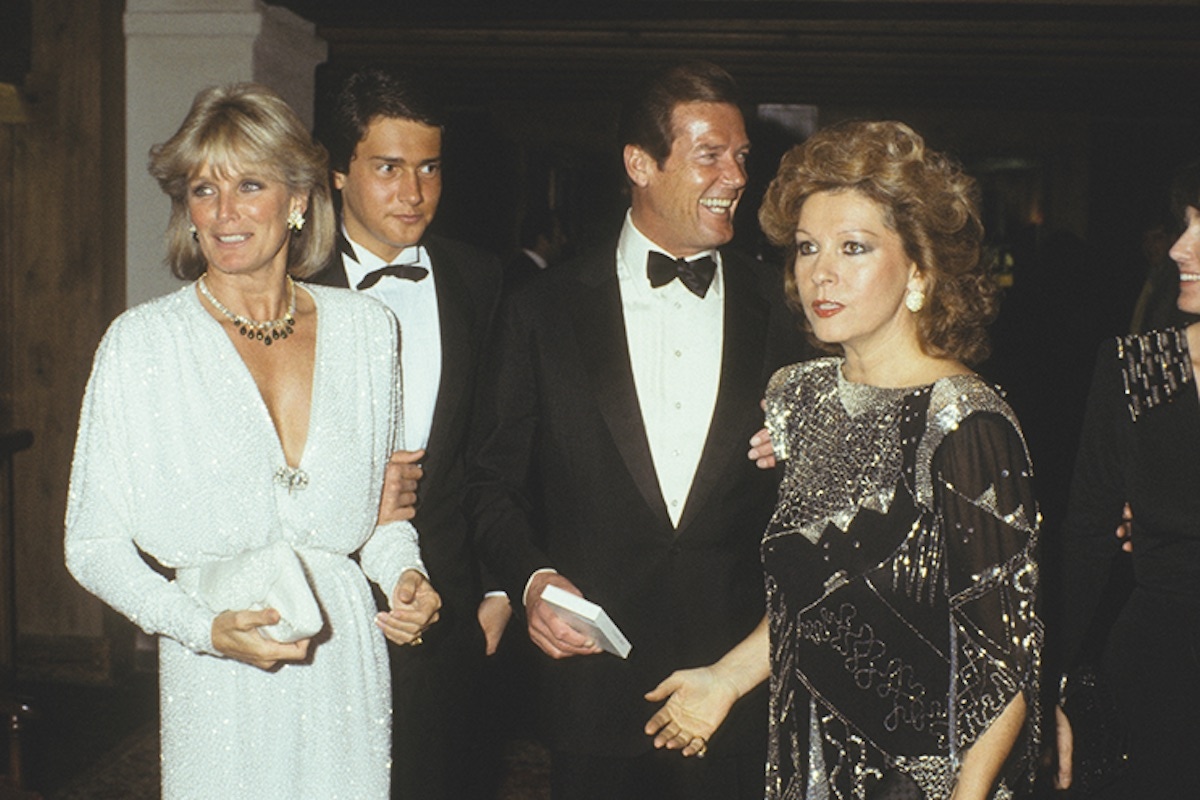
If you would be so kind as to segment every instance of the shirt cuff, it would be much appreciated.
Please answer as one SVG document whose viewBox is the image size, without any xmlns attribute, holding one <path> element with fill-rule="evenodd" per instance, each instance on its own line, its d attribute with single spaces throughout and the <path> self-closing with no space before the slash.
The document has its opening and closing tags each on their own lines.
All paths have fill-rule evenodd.
<svg viewBox="0 0 1200 800">
<path fill-rule="evenodd" d="M 547 573 L 558 574 L 556 569 L 551 568 L 541 568 L 532 573 L 526 583 L 522 595 L 522 605 L 527 607 L 527 599 L 530 586 L 537 575 Z"/>
</svg>

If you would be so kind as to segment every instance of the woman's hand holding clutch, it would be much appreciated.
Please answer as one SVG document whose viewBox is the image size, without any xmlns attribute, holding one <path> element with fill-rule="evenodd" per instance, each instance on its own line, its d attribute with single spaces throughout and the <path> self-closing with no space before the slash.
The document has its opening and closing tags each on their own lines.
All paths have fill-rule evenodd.
<svg viewBox="0 0 1200 800">
<path fill-rule="evenodd" d="M 281 662 L 304 661 L 311 639 L 303 639 L 290 643 L 281 643 L 266 637 L 259 631 L 260 627 L 274 625 L 280 621 L 280 614 L 273 609 L 260 610 L 224 611 L 217 615 L 212 624 L 212 641 L 214 648 L 225 656 L 264 670 L 270 670 Z"/>
</svg>

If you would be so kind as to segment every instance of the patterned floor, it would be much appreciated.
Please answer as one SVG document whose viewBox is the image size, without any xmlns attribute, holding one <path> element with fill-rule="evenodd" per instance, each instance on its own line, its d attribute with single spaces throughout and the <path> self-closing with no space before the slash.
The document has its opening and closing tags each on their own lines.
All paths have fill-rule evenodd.
<svg viewBox="0 0 1200 800">
<path fill-rule="evenodd" d="M 54 793 L 48 795 L 47 800 L 159 800 L 159 769 L 157 727 L 155 723 L 143 729 L 128 738 L 91 768 Z M 538 745 L 523 740 L 509 743 L 505 757 L 506 773 L 496 800 L 549 800 L 548 763 L 544 750 Z"/>
<path fill-rule="evenodd" d="M 20 682 L 16 694 L 36 709 L 20 744 L 26 786 L 39 792 L 43 800 L 159 800 L 158 695 L 155 653 L 149 649 L 133 668 L 117 680 L 103 683 L 89 682 L 89 675 L 56 675 L 54 680 Z M 507 645 L 491 664 L 489 691 L 501 699 L 493 713 L 511 724 L 498 738 L 504 742 L 503 767 L 495 800 L 549 800 L 549 759 L 544 748 L 533 741 L 535 729 L 527 710 L 533 708 L 530 659 L 531 647 L 524 638 L 510 637 Z M 6 740 L 0 731 L 0 751 Z M 6 795 L 0 785 L 0 800 Z"/>
</svg>

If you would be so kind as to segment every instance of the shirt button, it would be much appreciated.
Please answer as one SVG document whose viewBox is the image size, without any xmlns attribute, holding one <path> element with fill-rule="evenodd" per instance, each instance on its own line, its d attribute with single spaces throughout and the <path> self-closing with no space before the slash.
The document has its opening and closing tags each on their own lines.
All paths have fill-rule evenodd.
<svg viewBox="0 0 1200 800">
<path fill-rule="evenodd" d="M 682 352 L 679 350 L 675 350 L 674 352 L 674 356 L 678 358 L 682 356 Z"/>
<path fill-rule="evenodd" d="M 682 403 L 677 401 L 674 405 L 674 406 L 677 410 L 682 408 Z"/>
</svg>

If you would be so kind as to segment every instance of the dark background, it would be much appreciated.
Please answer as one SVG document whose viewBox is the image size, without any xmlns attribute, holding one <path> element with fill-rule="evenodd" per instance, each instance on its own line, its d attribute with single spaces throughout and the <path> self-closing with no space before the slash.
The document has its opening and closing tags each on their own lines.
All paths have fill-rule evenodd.
<svg viewBox="0 0 1200 800">
<path fill-rule="evenodd" d="M 614 126 L 625 89 L 649 70 L 690 57 L 711 60 L 729 69 L 741 86 L 752 142 L 751 181 L 739 210 L 736 245 L 767 258 L 755 218 L 759 199 L 783 151 L 802 137 L 756 115 L 763 104 L 808 106 L 818 126 L 846 118 L 900 118 L 924 134 L 931 146 L 954 154 L 982 184 L 989 248 L 1009 297 L 993 332 L 995 354 L 980 370 L 1004 386 L 1025 425 L 1036 460 L 1049 539 L 1062 510 L 1093 355 L 1099 339 L 1125 330 L 1152 256 L 1145 255 L 1145 233 L 1156 225 L 1173 232 L 1165 204 L 1170 176 L 1181 163 L 1200 157 L 1200 6 L 1193 2 L 1074 1 L 1044 2 L 780 2 L 776 0 L 496 3 L 275 0 L 314 22 L 329 45 L 329 60 L 318 69 L 318 115 L 326 93 L 347 71 L 365 64 L 383 64 L 414 73 L 451 112 L 445 147 L 445 187 L 435 229 L 503 254 L 514 249 L 516 228 L 526 210 L 549 205 L 560 211 L 576 246 L 609 234 L 619 225 L 626 200 Z"/>
</svg>

